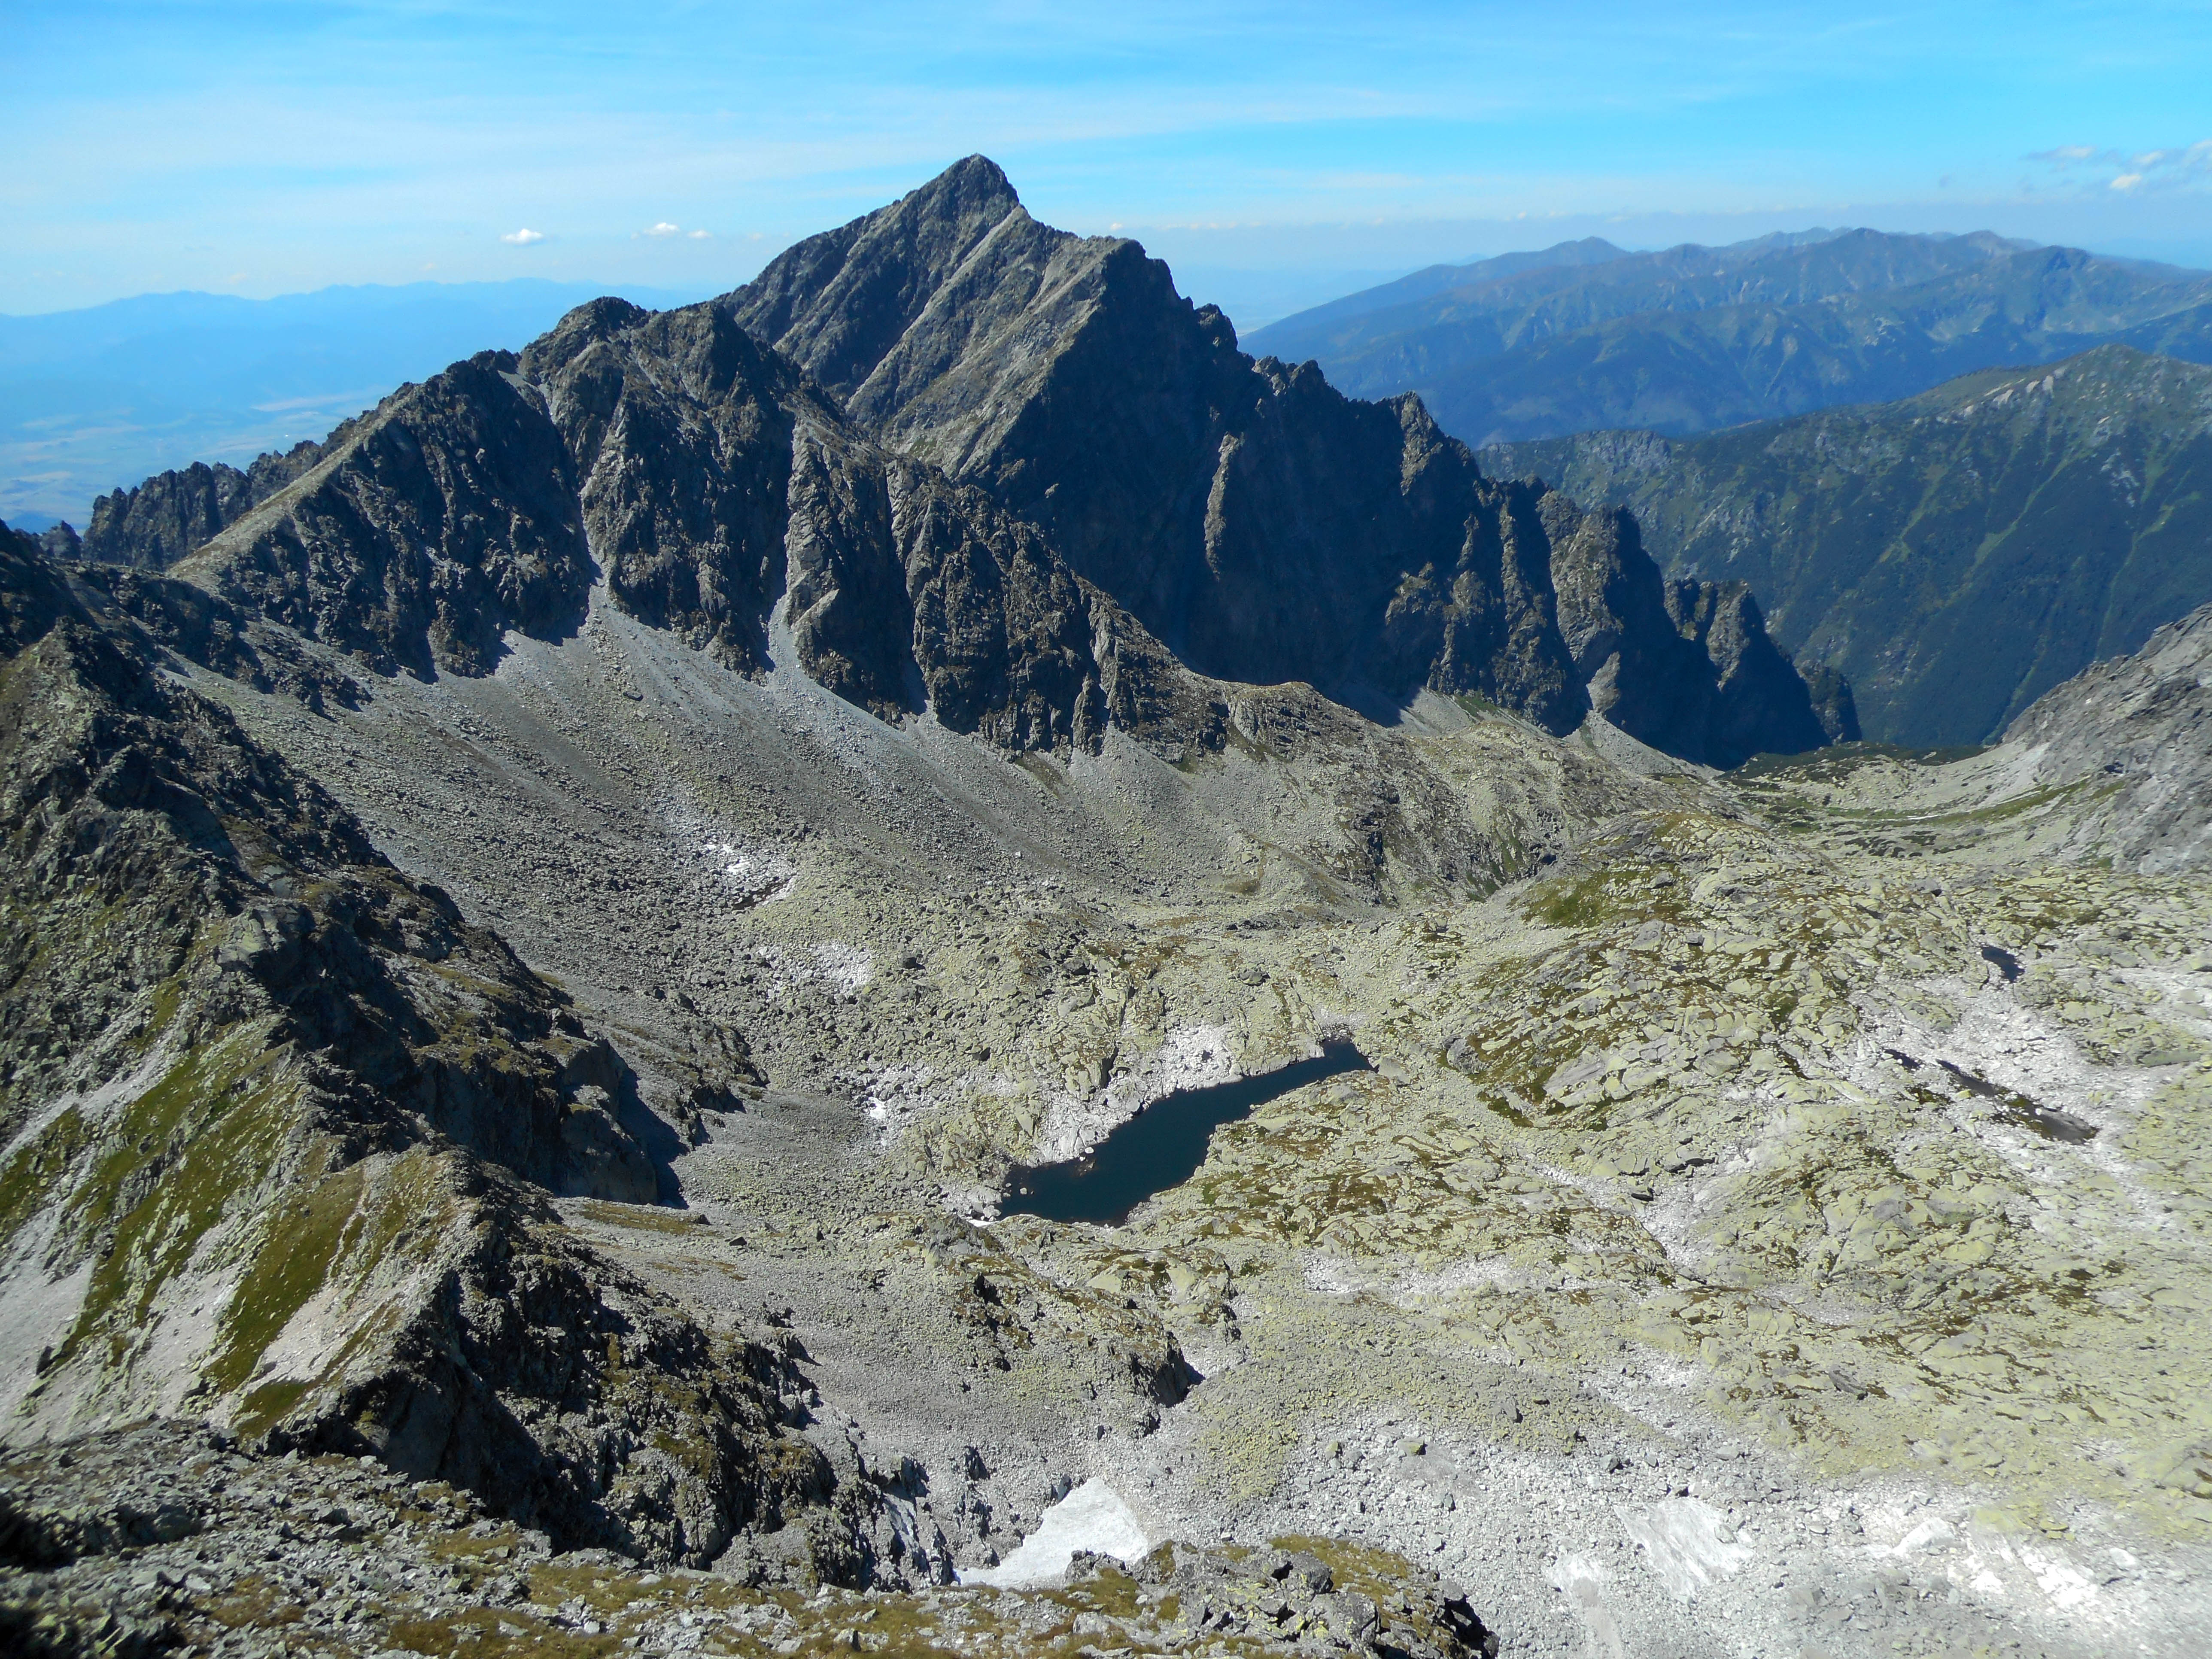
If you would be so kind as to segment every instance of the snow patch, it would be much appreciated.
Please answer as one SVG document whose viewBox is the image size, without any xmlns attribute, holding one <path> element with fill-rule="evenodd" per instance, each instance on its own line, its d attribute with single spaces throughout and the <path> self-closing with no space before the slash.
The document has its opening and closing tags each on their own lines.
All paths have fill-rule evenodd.
<svg viewBox="0 0 2212 1659">
<path fill-rule="evenodd" d="M 956 1098 L 981 1095 L 1004 1099 L 1018 1092 L 1014 1080 L 1002 1073 L 974 1070 L 946 1075 L 925 1064 L 890 1066 L 842 1074 L 859 1091 L 863 1113 L 873 1127 L 880 1144 L 888 1146 L 896 1142 L 913 1124 L 933 1115 Z"/>
<path fill-rule="evenodd" d="M 1958 1535 L 1955 1530 L 1945 1519 L 1932 1517 L 1918 1522 L 1891 1548 L 1890 1553 L 1899 1558 L 1950 1548 L 1957 1540 Z"/>
<path fill-rule="evenodd" d="M 827 941 L 803 950 L 769 945 L 757 947 L 750 954 L 775 975 L 769 993 L 770 1000 L 780 1000 L 805 986 L 826 983 L 840 994 L 850 996 L 873 981 L 873 955 L 864 948 L 838 941 Z"/>
<path fill-rule="evenodd" d="M 1699 1498 L 1669 1498 L 1644 1508 L 1618 1508 L 1616 1511 L 1631 1539 L 1643 1549 L 1645 1563 L 1677 1600 L 1692 1601 L 1700 1589 L 1737 1571 L 1750 1558 L 1751 1551 L 1739 1543 L 1721 1513 Z"/>
<path fill-rule="evenodd" d="M 1078 1550 L 1107 1555 L 1127 1564 L 1139 1560 L 1153 1547 L 1142 1525 L 1125 1501 L 1103 1480 L 1092 1477 L 1044 1511 L 1037 1528 L 996 1568 L 959 1571 L 960 1583 L 1008 1589 L 1031 1589 L 1060 1583 Z"/>
<path fill-rule="evenodd" d="M 1528 1276 L 1502 1258 L 1467 1259 L 1431 1273 L 1410 1272 L 1400 1279 L 1390 1297 L 1394 1304 L 1402 1308 L 1416 1308 L 1437 1299 L 1520 1288 L 1527 1283 Z M 1307 1282 L 1316 1289 L 1328 1288 L 1315 1281 L 1313 1268 L 1307 1269 Z"/>
<path fill-rule="evenodd" d="M 701 843 L 697 850 L 703 860 L 716 872 L 725 890 L 735 895 L 743 908 L 750 908 L 780 896 L 794 880 L 799 870 L 795 861 L 774 849 L 746 848 L 728 841 L 710 841 Z"/>
<path fill-rule="evenodd" d="M 1603 1590 L 1609 1577 L 1601 1565 L 1590 1556 L 1570 1553 L 1559 1557 L 1548 1575 L 1552 1584 L 1565 1595 L 1585 1629 L 1586 1651 L 1594 1659 L 1626 1659 L 1625 1645 L 1617 1622 L 1607 1603 Z"/>
</svg>

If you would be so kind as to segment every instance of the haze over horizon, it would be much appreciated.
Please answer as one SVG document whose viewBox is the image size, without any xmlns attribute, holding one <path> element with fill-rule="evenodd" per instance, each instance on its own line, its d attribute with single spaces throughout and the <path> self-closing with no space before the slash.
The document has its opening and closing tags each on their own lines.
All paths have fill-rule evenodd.
<svg viewBox="0 0 2212 1659">
<path fill-rule="evenodd" d="M 1626 247 L 1728 240 L 1816 224 L 1997 233 L 2185 264 L 2212 264 L 2212 142 L 2200 92 L 2212 51 L 2212 8 L 1965 5 L 1908 17 L 1875 9 L 1711 5 L 1661 20 L 1612 3 L 1526 10 L 1397 3 L 1350 21 L 1312 7 L 1221 7 L 1198 17 L 1149 6 L 1076 21 L 1021 7 L 854 6 L 831 19 L 748 6 L 668 6 L 641 17 L 556 3 L 521 21 L 505 9 L 40 3 L 17 9 L 11 94 L 0 122 L 17 164 L 2 185 L 21 257 L 0 279 L 0 313 L 40 313 L 168 289 L 270 296 L 339 283 L 548 278 L 710 291 L 743 281 L 784 245 L 909 190 L 963 153 L 991 154 L 1045 222 L 1139 237 L 1195 294 L 1274 314 L 1408 269 L 1600 234 Z"/>
</svg>

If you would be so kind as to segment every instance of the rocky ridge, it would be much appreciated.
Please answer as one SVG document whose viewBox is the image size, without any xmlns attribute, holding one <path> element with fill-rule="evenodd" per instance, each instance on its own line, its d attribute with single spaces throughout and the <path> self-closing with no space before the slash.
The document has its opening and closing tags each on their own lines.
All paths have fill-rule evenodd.
<svg viewBox="0 0 2212 1659">
<path fill-rule="evenodd" d="M 1687 244 L 1648 252 L 1627 252 L 1596 238 L 1455 266 L 1441 265 L 1314 307 L 1258 330 L 1255 343 L 1285 359 L 1315 358 L 1343 369 L 1340 383 L 1357 395 L 1389 395 L 1391 373 L 1437 375 L 1600 324 L 1654 312 L 1689 313 L 1745 303 L 1790 305 L 1900 287 L 1969 271 L 2026 246 L 1984 232 L 1956 236 L 1817 229 L 1712 246 Z"/>
<path fill-rule="evenodd" d="M 322 445 L 303 441 L 287 453 L 261 454 L 244 472 L 224 463 L 199 463 L 152 476 L 138 485 L 97 496 L 80 548 L 69 555 L 102 562 L 153 570 L 163 569 L 213 537 L 319 459 Z M 342 426 L 332 440 L 340 440 L 345 428 Z"/>
<path fill-rule="evenodd" d="M 2139 652 L 2100 663 L 2039 699 L 2005 732 L 2006 745 L 2027 749 L 2033 779 L 2045 788 L 2093 787 L 2096 799 L 2078 833 L 2085 847 L 2095 847 L 2118 865 L 2149 873 L 2203 868 L 2212 859 L 2206 828 L 2212 820 L 2209 685 L 2212 684 L 2212 606 L 2204 606 L 2154 631 Z"/>
<path fill-rule="evenodd" d="M 746 673 L 766 668 L 772 629 L 787 629 L 795 660 L 811 678 L 860 707 L 895 719 L 921 714 L 1016 750 L 1093 749 L 1109 723 L 1175 750 L 1229 742 L 1227 690 L 1189 674 L 1105 594 L 1073 575 L 1036 531 L 925 466 L 881 453 L 804 380 L 710 306 L 655 315 L 608 301 L 580 309 L 522 357 L 489 353 L 400 392 L 332 438 L 313 465 L 238 518 L 173 569 L 226 610 L 337 647 L 374 673 L 483 675 L 498 661 L 507 629 L 553 639 L 578 629 L 598 569 L 616 605 Z"/>
<path fill-rule="evenodd" d="M 799 362 L 892 448 L 937 465 L 1043 529 L 1077 573 L 1116 597 L 1182 659 L 1204 672 L 1253 683 L 1300 678 L 1329 691 L 1404 701 L 1417 689 L 1483 696 L 1562 733 L 1591 706 L 1561 631 L 1554 592 L 1604 577 L 1581 571 L 1572 515 L 1542 493 L 1486 481 L 1465 448 L 1440 432 L 1416 398 L 1361 404 L 1337 393 L 1316 369 L 1245 356 L 1227 318 L 1177 296 L 1166 268 L 1121 238 L 1083 239 L 1037 224 L 992 162 L 974 156 L 890 207 L 796 246 L 720 303 L 742 324 Z M 1792 675 L 1742 674 L 1735 659 L 1675 651 L 1673 629 L 1639 610 L 1626 619 L 1648 667 L 1668 666 L 1663 684 L 1620 683 L 1607 694 L 1624 730 L 1665 732 L 1692 759 L 1729 765 L 1753 752 L 1817 746 L 1820 727 Z M 1644 565 L 1634 545 L 1611 556 Z"/>
<path fill-rule="evenodd" d="M 1103 1641 L 1172 1651 L 1204 1636 L 1249 1653 L 1358 1653 L 1384 1643 L 1412 1659 L 1494 1659 L 1498 1645 L 1456 1586 L 1380 1553 L 1300 1539 L 1285 1548 L 1209 1550 L 1169 1544 L 1132 1566 L 1091 1557 L 1065 1587 L 1030 1596 L 944 1586 L 866 1597 L 848 1589 L 781 1589 L 680 1567 L 652 1571 L 600 1549 L 556 1551 L 546 1535 L 486 1515 L 465 1488 L 394 1474 L 369 1460 L 251 1456 L 226 1437 L 156 1425 L 11 1460 L 0 1475 L 0 1633 L 30 1656 L 95 1652 L 131 1659 L 182 1647 L 228 1656 L 284 1653 L 303 1640 L 340 1656 L 402 1651 L 584 1655 L 610 1651 L 758 1655 L 1009 1644 L 1026 1652 L 1078 1655 Z"/>
<path fill-rule="evenodd" d="M 165 570 L 191 554 L 204 586 L 244 611 L 340 644 L 378 671 L 485 672 L 508 627 L 548 638 L 577 624 L 595 550 L 619 605 L 753 672 L 765 664 L 769 610 L 788 584 L 793 643 L 806 670 L 875 712 L 944 702 L 939 716 L 968 731 L 997 702 L 996 727 L 1017 748 L 1086 741 L 1114 698 L 1125 720 L 1177 660 L 1236 682 L 1306 681 L 1363 701 L 1404 704 L 1418 688 L 1486 698 L 1565 732 L 1593 708 L 1590 665 L 1562 638 L 1555 589 L 1603 586 L 1616 566 L 1648 564 L 1633 538 L 1583 533 L 1565 501 L 1490 483 L 1414 403 L 1354 404 L 1309 373 L 1243 356 L 1225 319 L 1196 313 L 1134 244 L 1084 240 L 1034 223 L 996 168 L 977 157 L 888 210 L 799 246 L 725 301 L 655 316 L 617 300 L 584 306 L 518 359 L 489 353 L 399 393 L 315 445 L 235 469 L 196 465 L 100 499 L 83 552 L 100 562 Z M 1601 713 L 1639 738 L 1701 763 L 1817 746 L 1828 732 L 1740 593 L 1687 593 L 1674 617 L 1643 604 L 1607 614 L 1635 666 L 1595 693 Z M 774 343 L 817 381 L 737 343 L 732 322 Z"/>
</svg>

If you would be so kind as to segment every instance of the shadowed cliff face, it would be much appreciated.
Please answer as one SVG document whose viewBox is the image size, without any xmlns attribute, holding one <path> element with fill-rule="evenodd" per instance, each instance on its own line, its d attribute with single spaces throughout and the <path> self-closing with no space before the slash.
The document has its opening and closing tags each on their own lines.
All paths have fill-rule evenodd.
<svg viewBox="0 0 2212 1659">
<path fill-rule="evenodd" d="M 613 595 L 629 611 L 744 671 L 765 665 L 765 615 L 781 584 L 793 416 L 784 403 L 798 394 L 801 377 L 701 307 L 656 316 L 617 300 L 602 300 L 580 308 L 526 350 L 520 368 L 529 383 L 544 387 L 551 422 L 573 465 L 583 524 Z"/>
<path fill-rule="evenodd" d="M 575 460 L 585 522 L 617 604 L 750 672 L 769 665 L 771 618 L 780 599 L 797 665 L 821 685 L 888 720 L 928 708 L 944 725 L 1014 750 L 1095 749 L 1108 724 L 1173 744 L 1218 738 L 1218 702 L 1104 594 L 1075 576 L 1040 532 L 975 489 L 955 486 L 937 469 L 883 452 L 786 358 L 761 346 L 721 307 L 704 305 L 655 315 L 605 301 L 576 312 L 522 359 Z"/>
<path fill-rule="evenodd" d="M 1759 753 L 1797 753 L 1830 742 L 1796 671 L 1773 646 L 1747 585 L 1666 581 L 1642 550 L 1636 520 L 1621 509 L 1585 512 L 1555 493 L 1542 500 L 1541 516 L 1550 533 L 1561 628 L 1596 711 L 1639 740 L 1669 753 L 1698 757 L 1729 767 Z"/>
<path fill-rule="evenodd" d="M 1223 690 L 1189 673 L 1110 598 L 1072 572 L 1041 531 L 978 489 L 877 446 L 801 371 L 710 305 L 656 314 L 609 299 L 580 307 L 520 357 L 488 353 L 398 393 L 327 442 L 313 468 L 248 509 L 175 568 L 182 581 L 119 571 L 99 578 L 112 597 L 167 645 L 220 672 L 296 688 L 310 702 L 344 686 L 313 683 L 247 639 L 263 618 L 348 652 L 377 672 L 484 674 L 498 662 L 506 630 L 557 637 L 580 623 L 595 578 L 617 607 L 748 675 L 769 669 L 780 625 L 797 667 L 842 697 L 893 721 L 928 708 L 945 726 L 1013 750 L 1096 749 L 1109 724 L 1169 749 L 1219 746 L 1227 722 Z M 167 475 L 143 487 L 140 500 L 183 488 Z"/>
<path fill-rule="evenodd" d="M 1417 404 L 1353 404 L 1314 374 L 1244 357 L 1225 317 L 1178 297 L 1164 268 L 1127 240 L 1079 238 L 1036 224 L 994 167 L 975 157 L 890 209 L 793 249 L 728 301 L 739 320 L 819 374 L 855 416 L 896 447 L 985 488 L 1015 513 L 1042 526 L 1078 572 L 1120 598 L 1192 666 L 1229 678 L 1411 690 L 1434 678 L 1440 690 L 1479 692 L 1564 731 L 1584 709 L 1551 618 L 1540 531 L 1430 424 Z M 872 362 L 853 356 L 859 341 L 876 343 Z"/>
<path fill-rule="evenodd" d="M 1592 704 L 1557 611 L 1558 565 L 1543 492 L 1485 479 L 1465 447 L 1440 432 L 1414 398 L 1368 404 L 1343 398 L 1316 370 L 1244 356 L 1227 318 L 1177 296 L 1165 266 L 1121 239 L 1082 239 L 1036 224 L 995 167 L 978 156 L 882 211 L 796 246 L 723 302 L 744 325 L 809 368 L 887 444 L 985 489 L 1012 512 L 1042 526 L 1078 573 L 1117 597 L 1183 659 L 1203 672 L 1249 681 L 1304 679 L 1330 690 L 1403 699 L 1419 688 L 1486 696 L 1558 732 L 1572 728 Z M 1729 763 L 1744 743 L 1818 743 L 1820 728 L 1795 673 L 1719 684 L 1727 670 L 1690 648 L 1657 602 L 1658 574 L 1633 543 L 1622 554 L 1655 599 L 1619 617 L 1639 671 L 1607 685 L 1605 711 L 1628 731 L 1663 732 L 1676 753 Z M 1679 707 L 1778 702 L 1715 721 Z"/>
<path fill-rule="evenodd" d="M 355 654 L 380 672 L 483 673 L 498 659 L 505 629 L 555 635 L 579 622 L 592 576 L 569 459 L 538 396 L 510 377 L 513 355 L 487 352 L 390 397 L 373 412 L 335 433 L 314 466 L 240 518 L 178 568 L 229 600 Z"/>
</svg>

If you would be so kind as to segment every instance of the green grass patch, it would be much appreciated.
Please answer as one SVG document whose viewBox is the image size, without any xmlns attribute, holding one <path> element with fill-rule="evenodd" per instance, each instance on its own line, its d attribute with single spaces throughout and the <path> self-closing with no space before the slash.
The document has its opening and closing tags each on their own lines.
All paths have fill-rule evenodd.
<svg viewBox="0 0 2212 1659">
<path fill-rule="evenodd" d="M 1790 755 L 1760 754 L 1743 763 L 1726 775 L 1746 781 L 1768 777 L 1820 782 L 1840 781 L 1867 763 L 1885 760 L 1907 764 L 1933 767 L 1969 759 L 1985 752 L 1990 745 L 1977 744 L 1922 748 L 1864 741 L 1831 745 L 1808 753 Z"/>
<path fill-rule="evenodd" d="M 362 1166 L 356 1165 L 323 1180 L 307 1192 L 286 1200 L 276 1211 L 254 1259 L 227 1306 L 218 1333 L 218 1350 L 203 1374 L 226 1392 L 243 1385 L 269 1344 L 325 1282 L 336 1261 L 355 1231 L 365 1183 Z"/>
<path fill-rule="evenodd" d="M 93 1133 L 80 1113 L 73 1107 L 64 1109 L 0 1167 L 0 1248 L 10 1243 L 29 1218 L 48 1206 L 73 1166 L 93 1141 Z"/>
<path fill-rule="evenodd" d="M 679 1236 L 696 1235 L 702 1219 L 693 1212 L 674 1212 L 653 1206 L 629 1205 L 592 1199 L 578 1205 L 575 1211 L 582 1218 L 599 1224 Z"/>
<path fill-rule="evenodd" d="M 63 1358 L 103 1333 L 118 1359 L 144 1324 L 161 1285 L 189 1262 L 204 1237 L 236 1202 L 248 1199 L 275 1168 L 292 1125 L 292 1088 L 276 1075 L 277 1054 L 261 1046 L 268 1026 L 258 1021 L 234 1030 L 216 1044 L 194 1049 L 106 1127 L 98 1138 L 105 1150 L 70 1200 L 66 1224 L 81 1239 L 108 1235 L 76 1322 L 63 1346 Z"/>
</svg>

